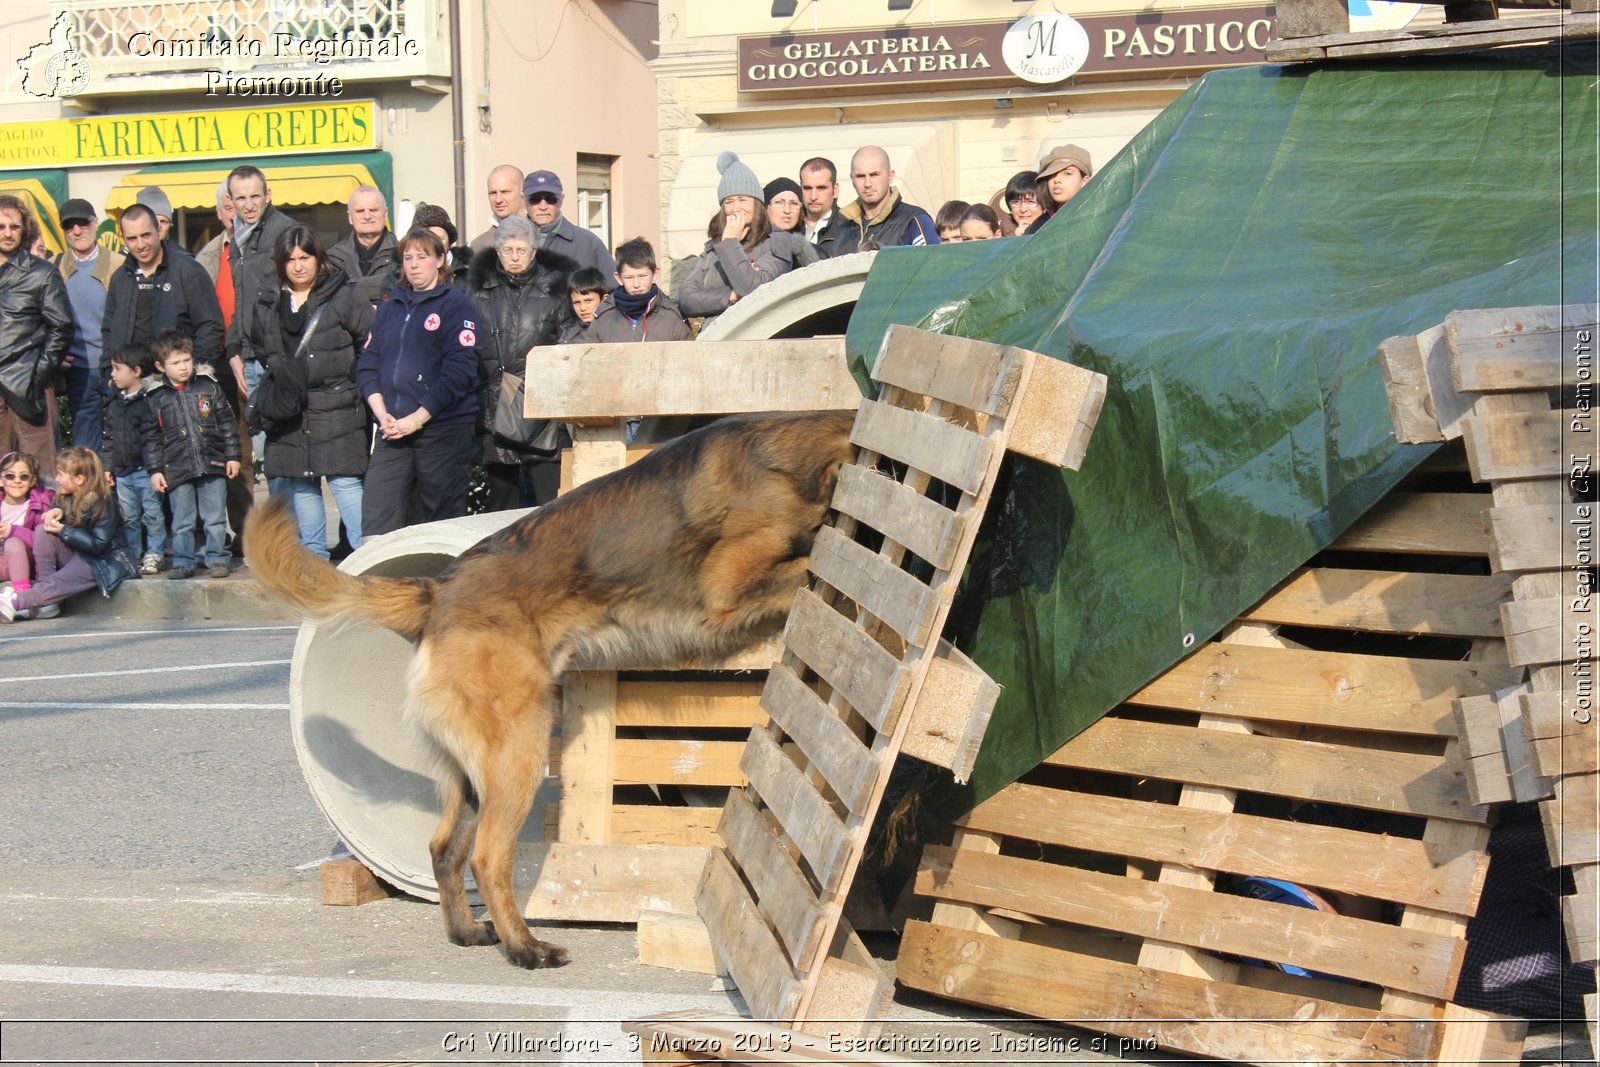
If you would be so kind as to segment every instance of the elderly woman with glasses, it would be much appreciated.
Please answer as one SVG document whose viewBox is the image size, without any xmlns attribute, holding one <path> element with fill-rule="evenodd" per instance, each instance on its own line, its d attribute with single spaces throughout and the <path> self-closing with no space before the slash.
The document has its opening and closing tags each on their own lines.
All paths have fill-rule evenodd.
<svg viewBox="0 0 1600 1067">
<path fill-rule="evenodd" d="M 529 219 L 513 216 L 503 219 L 496 230 L 493 246 L 474 255 L 468 277 L 467 293 L 480 312 L 479 352 L 483 381 L 480 430 L 491 512 L 541 504 L 554 499 L 559 481 L 559 450 L 566 442 L 560 427 L 529 427 L 529 437 L 545 438 L 533 446 L 494 435 L 495 407 L 507 401 L 500 398 L 503 375 L 526 376 L 526 355 L 532 347 L 558 343 L 563 326 L 573 314 L 567 292 L 567 278 L 578 264 L 548 249 L 535 250 L 535 229 Z M 537 383 L 527 382 L 524 388 L 533 389 Z"/>
</svg>

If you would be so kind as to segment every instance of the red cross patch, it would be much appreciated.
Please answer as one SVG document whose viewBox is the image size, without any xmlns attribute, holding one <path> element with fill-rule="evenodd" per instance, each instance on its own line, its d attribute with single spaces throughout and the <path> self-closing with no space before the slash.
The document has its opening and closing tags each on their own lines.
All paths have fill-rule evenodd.
<svg viewBox="0 0 1600 1067">
<path fill-rule="evenodd" d="M 424 328 L 429 331 L 437 331 L 441 324 L 440 316 L 436 313 L 432 313 L 426 319 L 424 323 Z"/>
<path fill-rule="evenodd" d="M 474 347 L 476 342 L 475 332 L 471 329 L 463 329 L 458 336 L 459 343 L 464 347 Z"/>
</svg>

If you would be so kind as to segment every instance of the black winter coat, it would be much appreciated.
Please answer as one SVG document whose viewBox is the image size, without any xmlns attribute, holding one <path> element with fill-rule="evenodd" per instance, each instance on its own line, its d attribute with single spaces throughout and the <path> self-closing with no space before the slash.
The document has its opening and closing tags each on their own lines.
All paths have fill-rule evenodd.
<svg viewBox="0 0 1600 1067">
<path fill-rule="evenodd" d="M 372 304 L 337 266 L 319 278 L 301 311 L 307 320 L 319 305 L 326 307 L 302 359 L 293 365 L 292 373 L 304 374 L 308 405 L 297 422 L 267 436 L 264 470 L 267 477 L 311 478 L 365 475 L 370 443 L 368 410 L 354 379 L 354 367 L 374 316 Z M 253 347 L 275 374 L 290 366 L 301 337 L 284 329 L 281 306 L 289 299 L 286 291 L 280 290 L 260 302 L 254 316 Z"/>
<path fill-rule="evenodd" d="M 279 287 L 274 258 L 274 251 L 279 236 L 295 222 L 271 204 L 267 204 L 256 226 L 242 242 L 236 241 L 230 255 L 235 291 L 235 313 L 227 332 L 227 355 L 259 359 L 261 355 L 253 350 L 254 313 L 261 299 L 274 293 Z"/>
<path fill-rule="evenodd" d="M 154 311 L 151 337 L 141 339 L 147 344 L 158 334 L 167 329 L 174 329 L 193 339 L 195 365 L 218 362 L 222 359 L 224 330 L 222 313 L 211 278 L 197 261 L 169 240 L 163 247 L 163 265 L 155 277 L 158 287 L 153 291 Z M 123 264 L 112 274 L 102 321 L 103 356 L 108 361 L 117 348 L 134 340 L 138 299 L 138 264 L 129 255 Z"/>
<path fill-rule="evenodd" d="M 62 277 L 51 264 L 19 249 L 0 268 L 0 396 L 13 411 L 32 424 L 45 422 L 45 391 L 65 358 L 74 335 L 73 318 Z"/>
<path fill-rule="evenodd" d="M 210 366 L 197 363 L 194 375 L 181 391 L 159 378 L 147 392 L 154 421 L 154 432 L 146 441 L 145 468 L 152 475 L 163 474 L 169 487 L 211 475 L 226 476 L 226 463 L 240 460 L 241 452 L 236 419 Z"/>
<path fill-rule="evenodd" d="M 118 476 L 127 475 L 143 467 L 145 442 L 154 434 L 155 422 L 147 393 L 156 385 L 156 379 L 150 378 L 143 381 L 138 391 L 129 397 L 113 387 L 104 401 L 102 428 L 102 452 L 108 469 Z"/>
<path fill-rule="evenodd" d="M 558 344 L 565 321 L 573 315 L 565 281 L 575 264 L 560 255 L 540 250 L 530 270 L 514 278 L 505 274 L 496 252 L 492 247 L 474 255 L 468 277 L 468 294 L 481 315 L 478 347 L 483 381 L 480 428 L 484 443 L 482 463 L 516 464 L 532 462 L 551 457 L 515 449 L 495 440 L 491 432 L 495 408 L 498 403 L 502 374 L 508 372 L 526 378 L 526 356 L 531 347 Z M 525 381 L 525 388 L 535 386 Z"/>
<path fill-rule="evenodd" d="M 59 537 L 70 548 L 84 557 L 90 567 L 102 596 L 109 597 L 124 580 L 138 577 L 138 570 L 128 552 L 125 540 L 121 534 L 120 511 L 115 499 L 108 499 L 97 521 L 91 526 L 64 525 Z"/>
</svg>

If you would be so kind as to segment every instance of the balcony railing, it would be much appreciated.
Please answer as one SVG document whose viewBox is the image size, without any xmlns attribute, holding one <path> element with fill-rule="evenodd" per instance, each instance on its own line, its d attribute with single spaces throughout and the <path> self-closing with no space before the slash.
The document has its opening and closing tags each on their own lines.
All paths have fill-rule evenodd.
<svg viewBox="0 0 1600 1067">
<path fill-rule="evenodd" d="M 56 0 L 52 12 L 69 14 L 77 48 L 93 72 L 94 83 L 88 94 L 167 91 L 206 85 L 206 73 L 328 75 L 345 81 L 449 78 L 448 29 L 441 0 L 92 0 Z"/>
</svg>

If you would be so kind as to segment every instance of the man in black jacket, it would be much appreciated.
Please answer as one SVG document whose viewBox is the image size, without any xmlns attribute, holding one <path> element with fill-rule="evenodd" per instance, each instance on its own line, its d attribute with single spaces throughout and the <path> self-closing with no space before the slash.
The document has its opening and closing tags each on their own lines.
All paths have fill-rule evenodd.
<svg viewBox="0 0 1600 1067">
<path fill-rule="evenodd" d="M 347 203 L 347 215 L 352 231 L 328 250 L 328 262 L 342 269 L 368 301 L 376 307 L 385 286 L 398 264 L 397 240 L 387 226 L 387 204 L 382 192 L 373 186 L 363 185 L 352 192 Z"/>
<path fill-rule="evenodd" d="M 149 346 L 160 332 L 173 329 L 192 339 L 196 361 L 214 365 L 220 362 L 223 351 L 223 322 L 220 306 L 208 273 L 194 258 L 179 251 L 174 243 L 159 241 L 156 217 L 148 207 L 136 204 L 123 212 L 118 224 L 129 258 L 112 274 L 102 324 L 102 352 L 112 352 L 133 341 Z"/>
<path fill-rule="evenodd" d="M 56 397 L 50 383 L 67 354 L 74 330 L 70 303 L 60 274 L 48 262 L 35 258 L 28 250 L 40 233 L 30 210 L 20 198 L 0 195 L 0 451 L 24 451 L 38 457 L 42 479 L 54 478 Z"/>
<path fill-rule="evenodd" d="M 236 212 L 230 261 L 234 277 L 235 312 L 227 331 L 226 351 L 230 365 L 243 374 L 248 392 L 252 392 L 264 368 L 252 348 L 253 316 L 263 296 L 269 296 L 280 288 L 273 256 L 277 239 L 294 221 L 271 205 L 271 195 L 264 174 L 256 167 L 246 164 L 232 169 L 227 178 L 228 191 Z M 196 359 L 210 359 L 198 349 Z"/>
<path fill-rule="evenodd" d="M 922 208 L 903 202 L 893 187 L 894 174 L 885 151 L 878 146 L 867 146 L 858 150 L 852 158 L 851 179 L 859 199 L 842 210 L 832 256 L 899 245 L 934 245 L 939 243 L 938 233 L 931 217 Z"/>
</svg>

